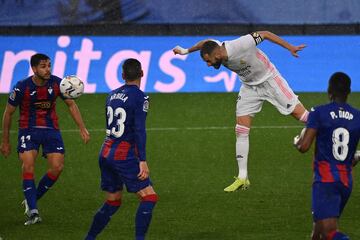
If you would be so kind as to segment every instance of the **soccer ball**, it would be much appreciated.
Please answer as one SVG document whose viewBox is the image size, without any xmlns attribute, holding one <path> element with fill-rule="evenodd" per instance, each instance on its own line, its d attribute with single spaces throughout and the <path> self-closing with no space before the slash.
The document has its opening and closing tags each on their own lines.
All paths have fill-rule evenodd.
<svg viewBox="0 0 360 240">
<path fill-rule="evenodd" d="M 74 99 L 79 97 L 83 94 L 84 90 L 84 84 L 80 78 L 74 75 L 70 75 L 63 78 L 60 83 L 60 90 L 63 96 L 66 98 Z"/>
</svg>

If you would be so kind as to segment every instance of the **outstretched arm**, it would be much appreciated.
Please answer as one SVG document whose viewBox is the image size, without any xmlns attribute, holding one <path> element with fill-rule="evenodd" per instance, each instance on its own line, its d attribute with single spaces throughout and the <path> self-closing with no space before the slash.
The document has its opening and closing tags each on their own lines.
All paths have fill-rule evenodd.
<svg viewBox="0 0 360 240">
<path fill-rule="evenodd" d="M 187 49 L 180 46 L 176 46 L 173 50 L 174 54 L 186 55 L 187 54 L 197 51 L 201 50 L 202 47 L 204 43 L 210 40 L 211 39 L 207 39 L 200 41 L 196 43 L 196 44 L 191 47 Z"/>
<path fill-rule="evenodd" d="M 74 100 L 70 99 L 65 99 L 64 101 L 68 107 L 71 115 L 75 122 L 78 126 L 80 130 L 80 134 L 82 139 L 83 139 L 84 143 L 87 143 L 90 139 L 90 135 L 88 131 L 85 126 L 84 122 L 83 122 L 81 114 L 77 105 Z"/>
<path fill-rule="evenodd" d="M 10 137 L 10 132 L 12 116 L 16 109 L 16 107 L 11 105 L 12 104 L 7 104 L 3 115 L 2 130 L 2 140 L 0 146 L 0 151 L 4 156 L 5 157 L 9 156 L 11 152 Z"/>
<path fill-rule="evenodd" d="M 285 48 L 289 50 L 294 57 L 299 57 L 298 55 L 298 51 L 300 51 L 307 46 L 304 44 L 303 44 L 296 46 L 292 45 L 286 41 L 275 34 L 268 31 L 258 31 L 258 32 L 262 38 L 262 39 L 266 39 Z"/>
</svg>

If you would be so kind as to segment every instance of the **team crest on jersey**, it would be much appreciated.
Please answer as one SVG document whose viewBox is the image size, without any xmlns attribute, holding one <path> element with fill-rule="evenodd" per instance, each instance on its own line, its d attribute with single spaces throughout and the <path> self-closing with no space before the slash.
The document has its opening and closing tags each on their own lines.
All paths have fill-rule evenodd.
<svg viewBox="0 0 360 240">
<path fill-rule="evenodd" d="M 51 95 L 53 91 L 53 90 L 50 86 L 48 89 L 49 94 Z"/>
<path fill-rule="evenodd" d="M 143 106 L 143 110 L 144 112 L 148 112 L 149 106 L 149 102 L 147 99 L 145 102 L 144 100 Z"/>
<path fill-rule="evenodd" d="M 13 90 L 10 95 L 10 97 L 9 95 L 10 100 L 14 101 L 16 97 L 16 92 L 17 91 Z"/>
</svg>

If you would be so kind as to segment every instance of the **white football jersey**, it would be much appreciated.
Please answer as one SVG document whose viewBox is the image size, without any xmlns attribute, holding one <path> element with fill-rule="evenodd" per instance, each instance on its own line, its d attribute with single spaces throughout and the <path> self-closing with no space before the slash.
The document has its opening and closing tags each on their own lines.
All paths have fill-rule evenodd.
<svg viewBox="0 0 360 240">
<path fill-rule="evenodd" d="M 255 85 L 259 84 L 263 82 L 268 78 L 279 74 L 275 66 L 271 63 L 266 54 L 255 46 L 262 41 L 257 32 L 250 34 L 246 35 L 234 40 L 224 42 L 228 57 L 228 61 L 221 63 L 226 67 L 232 71 L 238 74 L 243 83 L 250 85 Z"/>
</svg>

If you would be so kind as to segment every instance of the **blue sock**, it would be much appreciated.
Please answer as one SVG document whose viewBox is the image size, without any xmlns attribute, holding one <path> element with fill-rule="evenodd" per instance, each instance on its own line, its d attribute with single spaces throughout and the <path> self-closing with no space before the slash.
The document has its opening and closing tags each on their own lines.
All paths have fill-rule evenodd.
<svg viewBox="0 0 360 240">
<path fill-rule="evenodd" d="M 350 238 L 346 235 L 345 234 L 340 232 L 336 232 L 331 239 L 334 240 L 350 240 Z"/>
<path fill-rule="evenodd" d="M 57 178 L 57 177 L 52 175 L 49 173 L 48 173 L 44 175 L 40 181 L 37 188 L 37 199 L 40 199 L 53 185 L 56 182 Z"/>
<path fill-rule="evenodd" d="M 33 176 L 33 174 L 28 173 L 24 173 L 23 176 L 23 189 L 24 195 L 30 210 L 30 212 L 36 212 L 37 214 L 37 198 L 36 199 L 37 192 L 34 179 Z M 32 211 L 35 210 L 36 210 L 36 211 Z"/>
<path fill-rule="evenodd" d="M 350 240 L 350 238 L 348 236 L 341 232 L 335 231 L 333 231 L 328 234 L 326 239 L 333 240 Z"/>
<path fill-rule="evenodd" d="M 91 240 L 95 239 L 98 234 L 103 230 L 110 220 L 112 215 L 119 209 L 120 205 L 120 201 L 108 201 L 104 203 L 104 204 L 98 211 L 95 215 L 93 219 L 93 221 L 89 231 L 85 239 L 86 240 Z"/>
<path fill-rule="evenodd" d="M 139 205 L 136 215 L 135 224 L 135 228 L 136 240 L 144 240 L 147 231 L 151 221 L 153 208 L 154 208 L 157 200 L 157 195 L 153 194 L 155 195 L 149 195 L 144 197 L 142 201 Z"/>
</svg>

